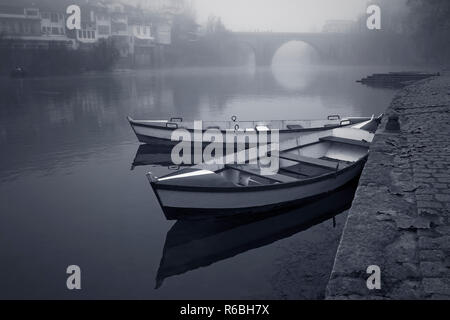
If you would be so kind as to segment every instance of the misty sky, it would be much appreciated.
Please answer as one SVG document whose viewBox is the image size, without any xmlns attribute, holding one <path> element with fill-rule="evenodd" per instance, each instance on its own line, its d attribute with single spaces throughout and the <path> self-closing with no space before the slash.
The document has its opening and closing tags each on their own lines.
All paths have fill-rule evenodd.
<svg viewBox="0 0 450 320">
<path fill-rule="evenodd" d="M 227 28 L 236 31 L 272 30 L 273 31 L 320 31 L 323 24 L 326 20 L 339 19 L 348 19 L 355 20 L 359 14 L 365 14 L 367 0 L 193 0 L 193 3 L 196 8 L 198 21 L 203 24 L 207 19 L 209 15 L 213 15 L 221 17 Z"/>
</svg>

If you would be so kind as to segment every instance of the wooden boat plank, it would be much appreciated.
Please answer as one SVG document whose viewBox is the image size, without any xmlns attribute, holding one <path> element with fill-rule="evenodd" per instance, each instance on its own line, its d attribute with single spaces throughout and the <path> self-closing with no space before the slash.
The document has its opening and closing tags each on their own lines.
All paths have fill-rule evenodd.
<svg viewBox="0 0 450 320">
<path fill-rule="evenodd" d="M 162 185 L 170 185 L 174 182 L 171 178 L 175 179 L 178 186 L 201 187 L 236 187 L 236 185 L 229 181 L 225 178 L 211 171 L 209 174 L 196 175 L 188 176 L 190 174 L 202 171 L 203 170 L 195 170 L 191 168 L 187 168 L 180 171 L 167 175 L 163 178 L 167 180 L 159 180 L 158 183 Z"/>
<path fill-rule="evenodd" d="M 252 168 L 244 167 L 246 166 L 231 165 L 227 165 L 227 167 L 247 173 L 253 175 L 270 180 L 276 181 L 277 182 L 284 183 L 295 182 L 300 180 L 289 176 L 280 174 L 266 175 L 261 175 L 258 170 L 252 170 Z"/>
<path fill-rule="evenodd" d="M 285 167 L 287 168 L 280 168 L 280 172 L 283 172 L 284 175 L 289 175 L 291 176 L 292 174 L 296 176 L 293 177 L 298 177 L 302 179 L 306 179 L 310 177 L 312 175 L 308 174 L 307 174 L 303 172 L 298 171 L 300 170 L 295 170 L 295 168 Z"/>
<path fill-rule="evenodd" d="M 359 146 L 368 148 L 370 145 L 370 143 L 366 141 L 357 140 L 339 137 L 333 136 L 326 136 L 328 137 L 323 137 L 318 140 L 323 141 L 327 141 L 341 143 Z"/>
<path fill-rule="evenodd" d="M 268 178 L 276 180 L 282 183 L 286 183 L 298 181 L 300 179 L 297 179 L 293 177 L 285 175 L 279 174 L 276 174 L 268 176 L 265 177 L 270 177 Z"/>
<path fill-rule="evenodd" d="M 299 129 L 303 129 L 304 127 L 302 125 L 296 124 L 290 124 L 286 125 L 286 126 L 288 130 Z"/>
<path fill-rule="evenodd" d="M 309 164 L 301 163 L 297 163 L 294 165 L 280 168 L 281 172 L 282 170 L 294 173 L 298 175 L 304 176 L 309 178 L 319 176 L 335 171 L 335 168 L 333 169 L 323 167 Z M 301 176 L 300 179 L 302 179 Z"/>
<path fill-rule="evenodd" d="M 331 169 L 336 169 L 337 165 L 337 163 L 335 162 L 304 156 L 292 153 L 280 153 L 279 158 L 290 160 L 297 162 L 310 164 L 314 165 Z"/>
</svg>

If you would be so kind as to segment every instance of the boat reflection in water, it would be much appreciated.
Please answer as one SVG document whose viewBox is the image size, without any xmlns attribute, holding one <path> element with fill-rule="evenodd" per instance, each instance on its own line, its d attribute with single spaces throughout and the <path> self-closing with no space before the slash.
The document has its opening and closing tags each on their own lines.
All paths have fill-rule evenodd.
<svg viewBox="0 0 450 320">
<path fill-rule="evenodd" d="M 155 142 L 150 144 L 140 144 L 137 150 L 131 166 L 131 171 L 140 166 L 165 167 L 172 172 L 179 169 L 189 167 L 186 165 L 175 165 L 172 160 L 171 155 L 172 150 L 174 146 L 173 144 L 165 143 L 159 140 L 155 140 Z M 223 154 L 227 154 L 226 145 L 223 151 L 222 149 Z M 216 152 L 212 152 L 213 157 Z M 193 162 L 193 157 L 191 157 L 191 162 Z M 192 144 L 192 149 L 194 148 Z M 203 153 L 203 147 L 202 150 Z"/>
<path fill-rule="evenodd" d="M 167 234 L 162 257 L 156 279 L 156 288 L 160 287 L 165 279 L 171 276 L 178 275 L 234 256 L 252 249 L 264 246 L 276 241 L 290 236 L 331 218 L 348 209 L 352 202 L 357 185 L 358 177 L 334 192 L 316 198 L 305 203 L 300 207 L 286 211 L 280 211 L 258 216 L 231 217 L 202 220 L 180 220 L 176 222 Z"/>
<path fill-rule="evenodd" d="M 137 151 L 131 167 L 132 171 L 136 167 L 140 166 L 155 165 L 167 167 L 174 165 L 171 159 L 171 153 L 173 146 L 161 144 L 141 144 Z"/>
</svg>

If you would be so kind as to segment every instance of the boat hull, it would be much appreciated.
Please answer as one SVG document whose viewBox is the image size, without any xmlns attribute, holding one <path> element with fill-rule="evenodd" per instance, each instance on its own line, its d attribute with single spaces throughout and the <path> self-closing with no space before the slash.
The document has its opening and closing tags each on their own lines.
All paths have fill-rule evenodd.
<svg viewBox="0 0 450 320">
<path fill-rule="evenodd" d="M 281 184 L 268 187 L 242 188 L 238 187 L 234 188 L 209 188 L 202 191 L 192 190 L 170 186 L 168 188 L 154 183 L 151 183 L 153 189 L 167 219 L 171 220 L 176 219 L 183 219 L 202 218 L 210 216 L 227 216 L 246 213 L 256 213 L 289 207 L 296 206 L 307 200 L 333 191 L 343 186 L 352 180 L 358 177 L 363 169 L 366 158 L 364 158 L 350 166 L 333 174 L 329 174 L 315 178 L 313 181 L 308 181 L 290 184 Z"/>
<path fill-rule="evenodd" d="M 175 145 L 180 141 L 172 141 L 172 134 L 177 127 L 178 129 L 178 124 L 180 124 L 180 129 L 182 123 L 172 123 L 176 128 L 169 127 L 150 123 L 146 123 L 128 118 L 128 120 L 139 142 L 147 144 L 160 144 Z M 314 127 L 298 129 L 283 129 L 278 131 L 279 135 L 279 140 L 282 141 L 298 138 L 304 135 L 309 135 L 314 132 L 326 131 L 335 128 L 344 127 L 369 120 L 371 118 L 362 117 L 354 118 L 349 119 L 347 124 L 343 125 L 339 122 L 334 122 L 330 121 L 326 126 Z M 191 133 L 192 142 L 202 142 L 206 144 L 208 143 L 201 140 L 197 140 L 198 138 L 202 139 L 202 135 L 197 136 L 193 134 L 194 130 L 190 129 L 184 129 Z M 245 134 L 244 131 L 238 131 L 234 136 L 238 136 L 241 134 Z M 227 131 L 221 130 L 224 137 Z M 207 130 L 203 130 L 204 133 Z"/>
</svg>

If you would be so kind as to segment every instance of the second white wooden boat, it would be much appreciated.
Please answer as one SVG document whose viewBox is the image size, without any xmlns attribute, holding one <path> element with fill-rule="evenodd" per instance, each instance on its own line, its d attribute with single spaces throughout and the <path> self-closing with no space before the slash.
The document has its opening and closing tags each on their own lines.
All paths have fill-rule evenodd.
<svg viewBox="0 0 450 320">
<path fill-rule="evenodd" d="M 271 130 L 278 130 L 280 141 L 288 140 L 317 131 L 325 131 L 331 128 L 347 127 L 370 120 L 372 117 L 350 117 L 342 118 L 338 115 L 330 115 L 327 119 L 319 120 L 271 120 L 249 121 L 239 121 L 234 117 L 229 121 L 202 121 L 202 127 L 201 129 L 203 133 L 210 129 L 219 130 L 224 136 L 231 131 L 237 136 L 250 132 L 265 132 Z M 137 120 L 127 117 L 128 120 L 139 142 L 150 144 L 162 144 L 160 143 L 174 144 L 178 141 L 172 141 L 171 136 L 175 129 L 184 129 L 191 133 L 192 138 L 192 142 L 196 142 L 197 136 L 194 135 L 194 121 L 186 121 L 181 118 L 172 118 L 168 120 Z"/>
</svg>

